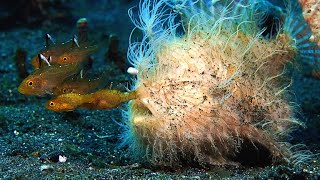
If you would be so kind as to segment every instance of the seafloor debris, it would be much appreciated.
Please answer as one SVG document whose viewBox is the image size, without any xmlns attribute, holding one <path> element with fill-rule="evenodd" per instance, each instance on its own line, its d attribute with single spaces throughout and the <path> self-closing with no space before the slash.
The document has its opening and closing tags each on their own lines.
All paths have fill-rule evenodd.
<svg viewBox="0 0 320 180">
<path fill-rule="evenodd" d="M 313 34 L 310 38 L 311 41 L 317 43 L 320 48 L 320 1 L 318 0 L 299 0 L 300 3 L 303 9 L 303 15 L 305 19 L 308 23 L 313 33 Z"/>
<path fill-rule="evenodd" d="M 25 50 L 21 48 L 17 48 L 16 52 L 15 53 L 14 59 L 18 74 L 18 78 L 19 76 L 20 80 L 22 80 L 27 77 L 29 73 L 28 72 L 26 66 L 26 56 L 27 54 Z"/>
<path fill-rule="evenodd" d="M 106 59 L 107 59 L 115 63 L 123 73 L 125 71 L 126 63 L 126 58 L 125 53 L 121 50 L 119 48 L 119 39 L 117 35 L 113 34 L 111 34 L 110 36 L 109 34 L 109 39 L 108 50 L 106 54 Z"/>
<path fill-rule="evenodd" d="M 77 22 L 77 26 L 76 24 L 77 28 L 78 34 L 79 43 L 86 42 L 88 41 L 88 22 L 86 18 L 80 18 Z"/>
</svg>

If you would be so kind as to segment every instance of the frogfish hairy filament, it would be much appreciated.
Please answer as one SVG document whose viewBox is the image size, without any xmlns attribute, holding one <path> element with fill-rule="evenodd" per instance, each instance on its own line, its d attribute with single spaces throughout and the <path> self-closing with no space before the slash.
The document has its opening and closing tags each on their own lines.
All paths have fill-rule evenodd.
<svg viewBox="0 0 320 180">
<path fill-rule="evenodd" d="M 294 118 L 295 109 L 290 102 L 286 93 L 292 82 L 286 75 L 286 63 L 295 64 L 293 60 L 300 51 L 296 43 L 307 43 L 299 40 L 300 36 L 298 31 L 290 29 L 290 23 L 273 38 L 266 38 L 262 36 L 263 32 L 260 22 L 265 16 L 268 10 L 275 12 L 281 8 L 270 6 L 266 0 L 227 0 L 223 1 L 191 0 L 168 1 L 160 0 L 141 0 L 139 7 L 139 18 L 134 20 L 132 11 L 128 11 L 133 22 L 143 35 L 140 42 L 131 42 L 129 46 L 128 55 L 129 60 L 138 71 L 137 78 L 133 87 L 137 92 L 137 97 L 129 102 L 128 110 L 125 118 L 126 129 L 122 136 L 122 145 L 128 147 L 130 156 L 137 161 L 147 162 L 159 166 L 179 166 L 187 162 L 205 165 L 238 165 L 261 166 L 282 162 L 295 162 L 289 143 L 283 143 L 291 130 L 304 124 Z M 279 11 L 284 20 L 293 19 L 299 21 L 304 19 L 295 12 Z M 183 24 L 175 24 L 178 15 L 183 19 Z M 246 152 L 253 152 L 249 155 L 245 155 Z M 168 13 L 170 8 L 175 9 Z"/>
<path fill-rule="evenodd" d="M 50 100 L 46 103 L 46 108 L 53 111 L 58 112 L 74 111 L 75 109 L 80 108 L 95 110 L 108 109 L 116 107 L 122 103 L 136 98 L 136 91 L 126 92 L 121 92 L 117 90 L 104 89 L 94 93 L 81 95 L 82 94 L 73 93 L 69 93 L 60 95 Z"/>
</svg>

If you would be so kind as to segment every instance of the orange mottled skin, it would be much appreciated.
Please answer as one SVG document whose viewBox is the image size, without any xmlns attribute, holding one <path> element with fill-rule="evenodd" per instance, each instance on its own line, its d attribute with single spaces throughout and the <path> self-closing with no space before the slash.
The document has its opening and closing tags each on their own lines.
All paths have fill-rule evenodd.
<svg viewBox="0 0 320 180">
<path fill-rule="evenodd" d="M 59 112 L 72 111 L 78 108 L 81 108 L 95 110 L 108 109 L 116 107 L 122 103 L 136 98 L 136 91 L 126 92 L 121 92 L 116 90 L 104 89 L 94 93 L 82 95 L 77 93 L 69 93 L 60 95 L 53 99 L 49 100 L 46 104 L 46 108 L 52 111 Z"/>
</svg>

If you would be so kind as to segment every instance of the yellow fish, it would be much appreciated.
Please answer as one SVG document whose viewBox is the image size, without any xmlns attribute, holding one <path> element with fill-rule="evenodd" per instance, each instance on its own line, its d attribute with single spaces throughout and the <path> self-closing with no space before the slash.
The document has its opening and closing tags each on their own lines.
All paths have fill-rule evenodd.
<svg viewBox="0 0 320 180">
<path fill-rule="evenodd" d="M 78 108 L 81 108 L 97 110 L 113 108 L 119 105 L 124 102 L 137 98 L 136 91 L 126 92 L 121 92 L 117 90 L 104 89 L 94 93 L 88 94 L 83 95 L 75 93 L 69 93 L 60 95 L 53 99 L 49 100 L 46 104 L 46 108 L 52 111 L 59 112 L 72 111 Z"/>
</svg>

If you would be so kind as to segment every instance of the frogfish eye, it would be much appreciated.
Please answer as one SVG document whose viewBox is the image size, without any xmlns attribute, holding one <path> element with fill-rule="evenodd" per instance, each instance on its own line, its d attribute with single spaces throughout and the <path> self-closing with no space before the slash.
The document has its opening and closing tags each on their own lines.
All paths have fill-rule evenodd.
<svg viewBox="0 0 320 180">
<path fill-rule="evenodd" d="M 29 86 L 33 86 L 33 81 L 28 81 L 27 84 Z"/>
<path fill-rule="evenodd" d="M 54 102 L 51 101 L 49 104 L 50 106 L 54 106 Z"/>
<path fill-rule="evenodd" d="M 63 60 L 66 61 L 67 61 L 67 57 L 63 57 Z"/>
</svg>

